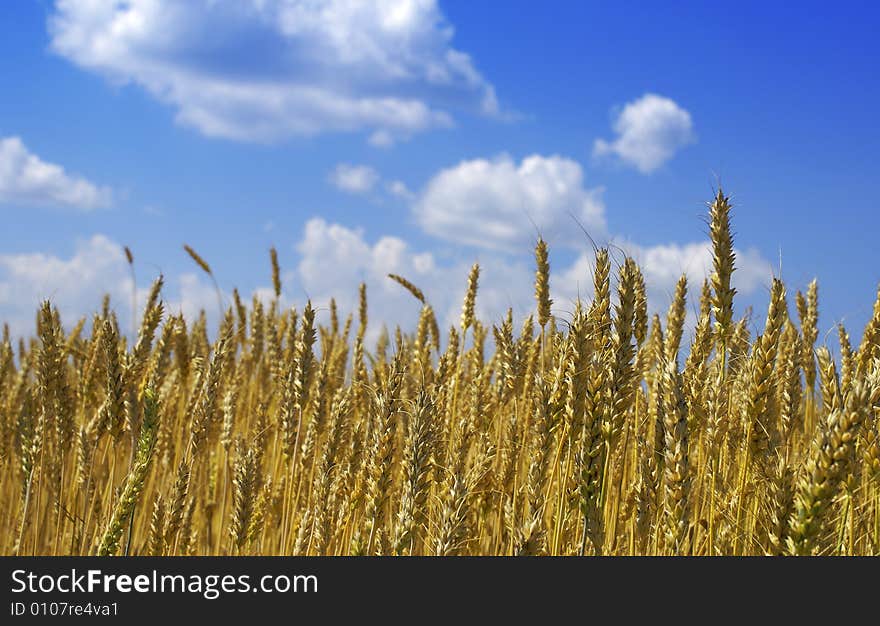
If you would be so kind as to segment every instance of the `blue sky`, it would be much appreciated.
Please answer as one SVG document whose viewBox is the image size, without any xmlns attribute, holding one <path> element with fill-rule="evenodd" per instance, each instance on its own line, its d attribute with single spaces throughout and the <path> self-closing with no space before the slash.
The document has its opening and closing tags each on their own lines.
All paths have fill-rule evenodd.
<svg viewBox="0 0 880 626">
<path fill-rule="evenodd" d="M 563 316 L 575 294 L 589 295 L 589 245 L 570 214 L 576 214 L 599 243 L 616 242 L 645 264 L 653 309 L 664 311 L 677 275 L 686 270 L 695 294 L 706 268 L 704 211 L 718 180 L 733 198 L 736 245 L 740 252 L 740 302 L 763 313 L 771 272 L 781 273 L 792 293 L 818 277 L 822 330 L 843 319 L 857 342 L 873 303 L 880 274 L 873 244 L 880 226 L 875 187 L 880 142 L 878 56 L 874 41 L 880 12 L 873 3 L 735 4 L 688 3 L 486 2 L 395 0 L 352 8 L 346 2 L 310 3 L 276 0 L 261 3 L 92 2 L 19 0 L 0 4 L 0 208 L 7 215 L 0 236 L 0 316 L 20 332 L 29 330 L 38 301 L 51 296 L 69 319 L 95 309 L 104 290 L 124 309 L 131 289 L 120 246 L 134 250 L 139 290 L 160 270 L 169 279 L 165 296 L 172 308 L 215 310 L 213 289 L 180 248 L 187 241 L 211 263 L 223 290 L 259 291 L 269 284 L 267 248 L 277 246 L 285 275 L 285 304 L 336 297 L 349 306 L 362 279 L 369 284 L 374 318 L 411 323 L 418 309 L 383 275 L 401 272 L 423 288 L 448 321 L 454 319 L 470 262 L 483 264 L 482 311 L 489 317 L 510 306 L 522 314 L 531 306 L 531 246 L 537 227 L 551 243 L 557 311 Z"/>
</svg>

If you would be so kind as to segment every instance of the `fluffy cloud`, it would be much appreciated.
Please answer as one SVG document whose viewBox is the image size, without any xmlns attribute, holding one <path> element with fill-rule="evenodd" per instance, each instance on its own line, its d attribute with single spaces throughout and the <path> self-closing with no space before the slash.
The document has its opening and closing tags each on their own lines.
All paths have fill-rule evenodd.
<svg viewBox="0 0 880 626">
<path fill-rule="evenodd" d="M 350 193 L 359 194 L 366 193 L 372 190 L 380 178 L 378 173 L 371 167 L 362 165 L 353 165 L 345 163 L 339 163 L 330 174 L 328 178 L 331 183 L 340 190 Z"/>
<path fill-rule="evenodd" d="M 81 177 L 70 175 L 61 166 L 44 161 L 29 151 L 20 138 L 14 137 L 0 138 L 0 203 L 48 206 L 61 206 L 87 210 L 104 207 L 110 204 L 112 196 L 110 189 L 98 186 Z"/>
<path fill-rule="evenodd" d="M 558 245 L 566 245 L 585 240 L 572 215 L 595 237 L 605 235 L 604 208 L 600 198 L 601 189 L 585 189 L 581 166 L 576 162 L 560 156 L 532 155 L 517 163 L 505 154 L 492 160 L 480 159 L 464 161 L 453 167 L 441 171 L 430 180 L 413 204 L 415 219 L 426 232 L 448 240 L 488 248 L 519 250 L 532 244 L 538 231 Z"/>
<path fill-rule="evenodd" d="M 314 217 L 307 224 L 297 248 L 301 258 L 294 279 L 317 305 L 325 308 L 331 297 L 345 310 L 353 310 L 357 307 L 358 287 L 361 282 L 367 283 L 372 332 L 377 333 L 382 323 L 413 328 L 421 305 L 395 282 L 387 278 L 387 273 L 396 273 L 405 277 L 421 288 L 438 315 L 439 322 L 446 327 L 457 322 L 471 264 L 462 262 L 442 264 L 430 253 L 413 250 L 408 243 L 398 237 L 384 236 L 372 243 L 366 240 L 362 232 Z M 482 270 L 477 307 L 478 314 L 484 319 L 497 319 L 509 306 L 520 313 L 530 307 L 533 272 L 525 263 L 512 263 L 507 259 L 494 256 L 479 259 Z"/>
<path fill-rule="evenodd" d="M 649 173 L 657 169 L 667 161 L 680 149 L 696 140 L 690 113 L 668 98 L 649 93 L 626 105 L 619 114 L 612 125 L 617 137 L 610 142 L 602 139 L 594 140 L 593 156 L 600 157 L 614 154 L 623 162 L 633 166 L 643 173 Z"/>
<path fill-rule="evenodd" d="M 696 242 L 684 244 L 664 244 L 652 246 L 644 246 L 628 241 L 615 242 L 615 249 L 621 249 L 638 263 L 645 279 L 649 308 L 652 313 L 662 313 L 668 308 L 677 282 L 682 274 L 687 274 L 689 294 L 693 304 L 697 301 L 703 280 L 712 273 L 712 252 L 710 242 Z M 595 258 L 592 253 L 582 253 L 571 265 L 563 267 L 552 275 L 551 288 L 553 297 L 560 309 L 564 309 L 578 297 L 591 298 L 593 291 L 592 278 Z M 772 272 L 771 264 L 754 248 L 736 251 L 736 268 L 732 281 L 739 294 L 740 302 L 759 292 L 764 286 L 768 285 Z"/>
<path fill-rule="evenodd" d="M 211 136 L 251 141 L 271 141 L 291 135 L 305 135 L 328 131 L 368 131 L 374 144 L 383 145 L 426 129 L 452 125 L 451 108 L 498 114 L 498 106 L 492 86 L 481 76 L 468 55 L 450 46 L 454 31 L 433 0 L 381 0 L 374 2 L 287 0 L 254 0 L 247 2 L 148 0 L 90 0 L 58 0 L 49 21 L 52 50 L 79 66 L 105 75 L 119 83 L 136 83 L 158 99 L 174 107 L 178 121 Z"/>
<path fill-rule="evenodd" d="M 346 163 L 340 163 L 330 172 L 327 178 L 328 182 L 339 190 L 351 194 L 363 195 L 376 190 L 385 194 L 389 197 L 403 201 L 410 204 L 415 200 L 416 196 L 405 183 L 399 180 L 383 180 L 379 173 L 372 167 L 364 165 L 354 165 Z"/>
<path fill-rule="evenodd" d="M 297 261 L 283 277 L 282 306 L 302 306 L 309 297 L 325 320 L 330 299 L 335 298 L 343 314 L 357 309 L 358 284 L 367 283 L 370 315 L 369 338 L 375 340 L 384 322 L 390 329 L 396 324 L 411 330 L 417 321 L 420 304 L 386 275 L 393 272 L 404 276 L 423 289 L 444 328 L 457 324 L 471 260 L 441 261 L 429 252 L 416 250 L 401 238 L 387 235 L 370 242 L 361 231 L 316 218 L 308 221 L 296 247 Z M 48 298 L 59 308 L 67 325 L 99 308 L 102 294 L 110 293 L 124 329 L 130 328 L 131 283 L 122 247 L 103 235 L 79 242 L 72 256 L 65 258 L 38 253 L 0 256 L 0 319 L 9 322 L 14 335 L 32 335 L 34 314 L 41 301 Z M 477 304 L 478 317 L 488 323 L 496 322 L 511 307 L 519 320 L 533 310 L 534 269 L 532 255 L 489 252 L 480 255 L 481 276 Z M 688 273 L 692 304 L 703 278 L 711 269 L 711 251 L 706 243 L 646 247 L 624 242 L 620 246 L 639 261 L 646 278 L 650 310 L 661 313 L 668 305 L 676 282 L 682 272 Z M 559 262 L 551 248 L 551 287 L 555 314 L 564 320 L 571 312 L 576 297 L 589 299 L 592 295 L 593 254 L 582 254 L 570 262 Z M 204 310 L 213 329 L 218 318 L 216 290 L 204 276 L 190 272 L 167 278 L 163 295 L 168 312 L 182 311 L 191 322 Z M 751 303 L 769 281 L 770 265 L 756 250 L 738 251 L 734 282 L 740 292 L 738 303 Z M 258 287 L 252 292 L 264 300 L 271 299 L 271 288 Z M 145 279 L 138 289 L 138 306 L 142 305 L 149 282 Z M 229 292 L 221 295 L 228 305 Z"/>
<path fill-rule="evenodd" d="M 108 294 L 123 331 L 128 333 L 132 327 L 132 282 L 130 272 L 122 246 L 104 235 L 97 234 L 88 239 L 77 241 L 72 254 L 68 257 L 36 252 L 0 255 L 0 323 L 8 323 L 14 336 L 31 336 L 34 332 L 35 315 L 41 303 L 48 299 L 59 309 L 63 321 L 68 328 L 81 317 L 90 315 L 99 310 L 103 296 Z M 212 324 L 219 318 L 216 291 L 213 285 L 195 273 L 185 273 L 175 277 L 166 277 L 162 298 L 169 313 L 182 312 L 190 322 L 204 309 Z M 139 276 L 140 282 L 135 295 L 137 309 L 134 320 L 139 320 L 153 276 Z M 222 297 L 229 303 L 231 297 L 225 292 Z"/>
<path fill-rule="evenodd" d="M 687 274 L 691 291 L 696 294 L 703 281 L 712 271 L 712 251 L 710 242 L 700 242 L 687 244 L 669 244 L 646 247 L 633 244 L 623 244 L 624 249 L 641 265 L 645 278 L 646 284 L 655 288 L 655 300 L 662 299 L 663 294 L 669 300 L 675 284 L 681 274 Z M 736 258 L 736 270 L 732 277 L 732 283 L 739 293 L 747 295 L 753 293 L 762 286 L 768 283 L 772 273 L 771 263 L 762 257 L 756 249 L 750 248 L 745 250 L 735 250 Z M 658 288 L 666 289 L 665 295 Z"/>
<path fill-rule="evenodd" d="M 325 309 L 332 296 L 344 310 L 356 310 L 358 285 L 363 281 L 368 285 L 373 337 L 383 322 L 412 329 L 417 319 L 419 304 L 397 284 L 387 278 L 389 272 L 405 276 L 423 290 L 445 328 L 457 323 L 471 262 L 442 263 L 430 253 L 413 250 L 403 239 L 385 236 L 370 244 L 361 232 L 314 217 L 307 224 L 297 249 L 301 260 L 290 283 L 303 288 L 316 305 Z M 629 242 L 619 242 L 619 246 L 639 263 L 645 277 L 650 312 L 663 312 L 668 308 L 676 283 L 683 272 L 688 276 L 690 299 L 689 313 L 695 308 L 702 282 L 712 271 L 711 247 L 708 242 L 643 246 Z M 477 316 L 486 322 L 495 322 L 511 307 L 519 318 L 533 311 L 534 266 L 530 254 L 509 255 L 496 252 L 480 254 L 481 277 L 477 303 Z M 569 315 L 577 298 L 591 299 L 594 262 L 593 252 L 578 255 L 573 261 L 557 263 L 551 248 L 551 294 L 554 300 L 554 314 L 564 319 Z M 736 250 L 737 262 L 733 278 L 740 305 L 754 303 L 755 297 L 763 292 L 772 274 L 771 265 L 756 249 Z"/>
<path fill-rule="evenodd" d="M 426 285 L 434 280 L 438 271 L 433 255 L 426 253 L 420 254 L 412 251 L 406 242 L 397 237 L 385 236 L 373 243 L 367 242 L 362 232 L 317 218 L 307 221 L 302 237 L 296 247 L 300 259 L 293 279 L 318 306 L 326 307 L 332 297 L 344 308 L 351 310 L 357 305 L 358 285 L 362 282 L 367 283 L 373 321 L 402 322 L 418 313 L 418 303 L 387 277 L 387 273 L 397 273 L 406 276 L 416 284 Z"/>
<path fill-rule="evenodd" d="M 19 335 L 31 335 L 34 331 L 35 314 L 42 300 L 49 299 L 61 310 L 63 320 L 69 324 L 80 317 L 100 308 L 102 295 L 106 292 L 124 316 L 130 307 L 124 305 L 131 299 L 131 283 L 122 247 L 101 235 L 95 235 L 91 239 L 77 242 L 73 255 L 68 258 L 39 253 L 0 255 L 0 309 L 3 321 L 8 322 L 13 333 Z"/>
<path fill-rule="evenodd" d="M 178 276 L 177 283 L 178 290 L 176 296 L 169 299 L 169 291 L 167 287 L 163 295 L 165 302 L 166 310 L 173 313 L 182 313 L 187 321 L 191 322 L 197 318 L 201 312 L 205 311 L 207 317 L 212 323 L 216 323 L 220 318 L 216 287 L 197 273 L 187 272 Z M 232 300 L 231 295 L 221 291 L 221 298 L 225 306 L 230 306 Z"/>
</svg>

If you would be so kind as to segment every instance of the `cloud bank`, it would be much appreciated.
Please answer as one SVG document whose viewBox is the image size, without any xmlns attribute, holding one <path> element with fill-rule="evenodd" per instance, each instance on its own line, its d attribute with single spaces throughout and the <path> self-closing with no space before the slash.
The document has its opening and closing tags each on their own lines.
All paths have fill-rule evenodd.
<svg viewBox="0 0 880 626">
<path fill-rule="evenodd" d="M 295 246 L 281 252 L 282 268 L 291 268 L 283 274 L 282 306 L 303 306 L 308 297 L 319 310 L 319 315 L 325 319 L 331 298 L 335 299 L 343 314 L 356 311 L 359 283 L 367 283 L 370 315 L 369 339 L 375 340 L 383 324 L 414 328 L 421 304 L 386 275 L 391 272 L 405 276 L 424 291 L 445 331 L 458 321 L 471 261 L 441 261 L 430 251 L 416 249 L 401 237 L 387 235 L 371 240 L 362 231 L 314 217 L 307 222 Z M 37 253 L 0 256 L 0 308 L 14 335 L 32 335 L 34 314 L 41 300 L 48 298 L 58 307 L 67 326 L 98 309 L 104 293 L 110 294 L 125 329 L 130 327 L 131 283 L 122 247 L 104 235 L 79 242 L 73 254 L 67 258 Z M 663 312 L 667 307 L 680 274 L 688 274 L 691 297 L 697 296 L 702 281 L 711 270 L 711 251 L 708 243 L 672 244 L 647 247 L 620 241 L 621 247 L 635 257 L 644 271 L 651 312 Z M 510 307 L 519 319 L 533 310 L 534 266 L 530 253 L 514 255 L 488 252 L 480 255 L 481 276 L 476 309 L 479 319 L 494 324 Z M 551 294 L 554 300 L 554 314 L 566 320 L 577 297 L 588 299 L 592 296 L 593 253 L 581 253 L 571 261 L 557 263 L 551 249 Z M 215 287 L 201 274 L 187 272 L 166 278 L 164 297 L 168 312 L 181 312 L 191 321 L 204 309 L 212 326 L 218 318 Z M 771 276 L 770 264 L 755 249 L 737 250 L 737 269 L 733 279 L 742 299 L 761 292 Z M 271 293 L 270 286 L 257 286 L 252 292 L 266 301 Z M 146 279 L 138 287 L 139 306 L 149 285 Z M 224 285 L 223 299 L 229 304 L 232 285 Z"/>
</svg>

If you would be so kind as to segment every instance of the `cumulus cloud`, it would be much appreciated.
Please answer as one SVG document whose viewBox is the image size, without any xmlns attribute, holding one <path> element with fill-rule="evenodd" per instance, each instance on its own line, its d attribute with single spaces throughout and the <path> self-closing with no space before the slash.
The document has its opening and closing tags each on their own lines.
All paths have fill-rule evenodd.
<svg viewBox="0 0 880 626">
<path fill-rule="evenodd" d="M 426 285 L 434 280 L 437 270 L 433 255 L 414 252 L 401 238 L 385 236 L 372 243 L 367 241 L 362 232 L 317 218 L 307 221 L 302 237 L 296 247 L 300 259 L 293 279 L 316 305 L 325 310 L 332 297 L 344 310 L 352 310 L 357 306 L 358 287 L 361 282 L 366 282 L 368 289 L 370 316 L 373 320 L 372 331 L 377 331 L 382 323 L 412 323 L 419 310 L 418 302 L 387 278 L 387 273 L 398 273 L 408 277 L 415 283 Z"/>
<path fill-rule="evenodd" d="M 58 308 L 65 326 L 69 328 L 80 318 L 98 312 L 105 294 L 109 296 L 123 332 L 129 333 L 132 326 L 132 279 L 122 245 L 104 235 L 96 234 L 90 238 L 76 241 L 72 255 L 64 256 L 39 252 L 0 255 L 0 323 L 8 323 L 14 336 L 31 336 L 34 332 L 35 314 L 42 302 L 47 299 Z M 216 291 L 213 285 L 194 273 L 185 273 L 178 276 L 166 276 L 162 298 L 168 313 L 182 312 L 190 322 L 204 309 L 210 322 L 215 324 L 219 316 Z M 136 304 L 135 321 L 139 320 L 153 276 L 139 276 L 140 281 L 135 294 Z M 224 292 L 223 299 L 230 302 L 230 295 Z"/>
<path fill-rule="evenodd" d="M 20 336 L 33 334 L 34 315 L 41 302 L 47 298 L 58 306 L 63 320 L 69 324 L 100 307 L 103 294 L 108 292 L 117 306 L 123 305 L 122 315 L 129 309 L 122 304 L 131 299 L 131 284 L 122 247 L 102 235 L 96 235 L 89 239 L 77 242 L 73 254 L 68 258 L 42 253 L 29 253 L 0 255 L 0 309 L 3 321 L 9 323 L 12 332 Z"/>
<path fill-rule="evenodd" d="M 210 136 L 249 141 L 271 141 L 293 135 L 307 135 L 328 131 L 364 131 L 372 135 L 371 142 L 382 146 L 420 131 L 453 125 L 452 109 L 498 115 L 496 94 L 467 54 L 452 47 L 453 30 L 434 0 L 380 0 L 376 2 L 276 0 L 237 2 L 154 0 L 92 0 L 58 0 L 48 22 L 52 49 L 82 68 L 105 75 L 118 83 L 135 83 L 159 100 L 175 108 L 177 121 Z"/>
<path fill-rule="evenodd" d="M 358 287 L 361 282 L 367 283 L 372 332 L 377 333 L 383 322 L 392 326 L 398 323 L 409 329 L 415 324 L 421 305 L 407 292 L 387 277 L 388 272 L 404 276 L 422 289 L 435 311 L 441 324 L 447 327 L 457 321 L 465 291 L 470 264 L 462 262 L 440 263 L 432 253 L 415 250 L 401 238 L 386 235 L 370 243 L 363 232 L 313 217 L 307 224 L 297 248 L 301 258 L 294 279 L 317 305 L 325 308 L 331 297 L 344 309 L 351 310 L 357 307 Z M 521 263 L 497 256 L 480 258 L 482 272 L 477 307 L 478 314 L 485 319 L 497 319 L 509 306 L 519 313 L 530 307 L 533 270 L 527 265 L 528 259 Z"/>
<path fill-rule="evenodd" d="M 369 338 L 373 342 L 384 325 L 414 329 L 421 304 L 386 275 L 393 272 L 404 276 L 423 289 L 445 330 L 458 321 L 472 257 L 449 261 L 413 247 L 402 238 L 387 235 L 370 241 L 361 231 L 315 217 L 307 222 L 295 249 L 297 258 L 283 278 L 282 306 L 302 307 L 308 297 L 326 320 L 330 298 L 334 298 L 343 313 L 357 310 L 358 286 L 363 281 L 368 287 L 370 319 Z M 131 282 L 122 246 L 103 235 L 79 242 L 72 256 L 65 258 L 41 253 L 0 255 L 0 319 L 9 322 L 14 335 L 32 335 L 34 314 L 41 301 L 48 298 L 59 308 L 67 325 L 97 310 L 104 292 L 110 294 L 124 329 L 130 328 Z M 513 255 L 491 251 L 480 254 L 481 277 L 476 307 L 478 317 L 488 323 L 497 322 L 510 307 L 519 320 L 533 310 L 534 261 L 529 253 Z M 711 271 L 711 253 L 708 244 L 698 243 L 645 246 L 624 242 L 619 245 L 640 262 L 647 284 L 649 305 L 652 312 L 665 311 L 680 273 L 688 273 L 692 304 L 703 278 Z M 218 321 L 217 296 L 214 287 L 203 275 L 189 272 L 167 278 L 163 295 L 168 313 L 182 312 L 192 322 L 204 309 L 212 330 Z M 576 298 L 592 298 L 593 253 L 584 253 L 571 260 L 561 262 L 551 248 L 551 292 L 556 316 L 566 319 Z M 770 280 L 770 265 L 755 249 L 737 250 L 737 271 L 733 274 L 740 304 L 753 302 Z M 266 302 L 272 297 L 272 288 L 258 286 L 251 292 Z M 138 307 L 142 306 L 149 282 L 145 279 L 138 289 Z M 220 296 L 229 304 L 229 291 Z"/>
<path fill-rule="evenodd" d="M 652 246 L 641 246 L 634 244 L 623 244 L 624 249 L 639 263 L 645 276 L 646 284 L 654 286 L 657 291 L 655 300 L 671 297 L 674 286 L 681 274 L 687 274 L 691 291 L 696 293 L 703 281 L 712 271 L 712 251 L 709 241 L 684 244 L 667 244 Z M 759 251 L 753 247 L 745 250 L 735 250 L 736 258 L 736 270 L 732 277 L 733 286 L 742 294 L 749 295 L 767 283 L 772 273 L 771 263 L 762 257 Z"/>
<path fill-rule="evenodd" d="M 19 137 L 0 138 L 0 204 L 12 204 L 71 207 L 82 210 L 89 210 L 109 206 L 113 194 L 109 188 L 98 186 L 83 178 L 69 174 L 59 165 L 47 162 L 30 152 Z"/>
<path fill-rule="evenodd" d="M 166 310 L 172 313 L 182 313 L 187 321 L 192 323 L 204 310 L 207 318 L 214 324 L 220 317 L 218 308 L 217 291 L 213 284 L 203 279 L 201 275 L 189 271 L 180 275 L 177 279 L 177 295 L 169 298 L 169 289 L 166 289 L 164 295 Z M 231 295 L 221 292 L 221 299 L 226 306 L 231 303 Z"/>
<path fill-rule="evenodd" d="M 613 123 L 613 129 L 617 136 L 614 140 L 595 139 L 593 153 L 597 158 L 615 154 L 622 162 L 635 167 L 642 173 L 649 173 L 657 169 L 674 156 L 676 152 L 685 146 L 696 141 L 691 114 L 674 101 L 665 97 L 649 93 L 625 105 Z"/>
<path fill-rule="evenodd" d="M 297 249 L 301 257 L 297 270 L 289 279 L 303 288 L 316 305 L 325 308 L 332 297 L 345 310 L 356 310 L 358 285 L 364 281 L 368 286 L 373 333 L 378 332 L 381 322 L 413 329 L 421 305 L 386 276 L 390 272 L 405 276 L 423 290 L 446 328 L 457 323 L 471 262 L 443 262 L 430 253 L 413 249 L 407 242 L 397 237 L 384 236 L 371 243 L 365 238 L 363 232 L 313 217 L 307 224 Z M 695 307 L 702 281 L 712 272 L 711 246 L 708 242 L 643 246 L 630 242 L 619 242 L 620 247 L 639 263 L 645 278 L 650 312 L 663 312 L 668 308 L 677 281 L 683 272 L 688 275 L 691 309 Z M 507 255 L 501 251 L 480 254 L 481 277 L 477 303 L 477 317 L 489 323 L 496 322 L 510 307 L 520 319 L 533 310 L 534 266 L 530 254 Z M 591 299 L 594 262 L 593 252 L 584 252 L 572 260 L 559 262 L 551 248 L 551 292 L 554 302 L 554 314 L 564 319 L 569 315 L 577 298 Z M 768 284 L 772 275 L 771 264 L 755 249 L 736 250 L 737 263 L 733 278 L 740 305 L 753 302 Z"/>
<path fill-rule="evenodd" d="M 519 250 L 532 244 L 538 231 L 559 246 L 584 241 L 573 216 L 595 237 L 605 235 L 604 207 L 600 198 L 601 188 L 585 188 L 582 169 L 577 162 L 557 155 L 545 156 L 535 154 L 517 163 L 505 154 L 491 160 L 483 159 L 469 160 L 439 172 L 427 184 L 413 204 L 413 212 L 418 223 L 428 233 L 447 240 L 486 248 Z"/>
<path fill-rule="evenodd" d="M 644 276 L 650 313 L 665 313 L 672 299 L 676 284 L 683 273 L 687 276 L 690 305 L 686 325 L 691 329 L 696 322 L 695 313 L 703 280 L 712 273 L 712 251 L 710 242 L 673 243 L 650 246 L 640 245 L 631 241 L 615 241 L 615 249 L 620 249 L 637 262 Z M 591 298 L 593 293 L 592 279 L 595 260 L 593 252 L 583 253 L 568 266 L 564 266 L 552 275 L 551 286 L 552 295 L 560 311 L 570 309 L 576 298 Z M 740 305 L 753 302 L 755 297 L 768 285 L 772 274 L 772 264 L 753 247 L 736 251 L 736 270 L 733 275 L 732 282 L 738 293 L 737 301 Z"/>
<path fill-rule="evenodd" d="M 356 194 L 362 194 L 371 191 L 379 180 L 379 174 L 372 167 L 361 165 L 353 165 L 345 163 L 340 163 L 334 169 L 328 177 L 330 182 L 339 189 L 346 192 Z"/>
</svg>

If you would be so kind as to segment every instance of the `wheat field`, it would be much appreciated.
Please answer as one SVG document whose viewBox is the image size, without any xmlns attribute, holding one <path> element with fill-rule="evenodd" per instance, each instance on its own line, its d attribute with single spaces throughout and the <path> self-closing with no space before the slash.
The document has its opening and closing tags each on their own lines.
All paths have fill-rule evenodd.
<svg viewBox="0 0 880 626">
<path fill-rule="evenodd" d="M 730 201 L 720 190 L 708 207 L 714 267 L 702 286 L 680 278 L 666 316 L 650 315 L 643 276 L 635 261 L 596 250 L 593 299 L 577 302 L 565 319 L 551 315 L 548 246 L 540 239 L 535 250 L 535 311 L 523 321 L 509 315 L 490 324 L 475 318 L 480 267 L 471 269 L 459 325 L 442 331 L 425 294 L 403 276 L 388 275 L 423 305 L 414 333 L 398 328 L 367 345 L 368 304 L 365 285 L 361 287 L 359 308 L 343 319 L 332 302 L 328 325 L 317 325 L 313 306 L 281 311 L 278 255 L 270 255 L 276 300 L 243 302 L 237 293 L 211 340 L 204 315 L 192 321 L 163 311 L 161 277 L 153 284 L 134 344 L 129 345 L 106 299 L 101 311 L 66 332 L 56 309 L 46 301 L 38 311 L 35 338 L 16 342 L 6 330 L 0 352 L 0 553 L 13 555 L 880 555 L 880 293 L 858 346 L 841 325 L 838 347 L 818 346 L 818 291 L 815 281 L 793 297 L 779 279 L 772 279 L 766 317 L 736 316 Z M 186 252 L 213 279 L 209 264 L 187 245 Z M 685 328 L 689 301 L 699 310 L 695 326 Z"/>
</svg>

